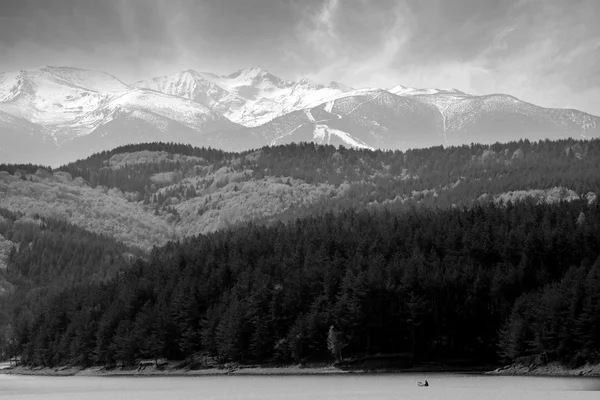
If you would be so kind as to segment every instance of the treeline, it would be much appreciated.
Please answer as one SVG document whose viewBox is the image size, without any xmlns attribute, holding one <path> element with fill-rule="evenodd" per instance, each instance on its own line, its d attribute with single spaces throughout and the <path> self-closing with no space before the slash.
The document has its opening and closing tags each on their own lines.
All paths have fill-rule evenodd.
<svg viewBox="0 0 600 400">
<path fill-rule="evenodd" d="M 205 175 L 208 170 L 197 167 L 194 163 L 166 162 L 129 165 L 116 169 L 106 167 L 103 162 L 118 152 L 150 150 L 201 157 L 211 165 L 213 172 L 226 165 L 234 172 L 253 171 L 247 178 L 257 180 L 270 176 L 299 179 L 311 184 L 351 185 L 351 189 L 343 200 L 347 207 L 358 208 L 370 203 L 385 203 L 403 196 L 410 197 L 416 192 L 437 191 L 422 195 L 433 206 L 443 207 L 467 204 L 480 196 L 519 190 L 544 189 L 563 186 L 582 194 L 590 192 L 600 193 L 600 181 L 594 171 L 600 170 L 600 140 L 582 141 L 568 140 L 531 142 L 527 140 L 503 144 L 450 147 L 435 147 L 402 151 L 365 150 L 304 143 L 261 148 L 260 152 L 227 153 L 212 149 L 200 149 L 185 145 L 156 143 L 125 146 L 60 168 L 75 177 L 81 176 L 93 186 L 116 187 L 126 192 L 138 192 L 138 199 L 153 203 L 157 198 L 154 194 L 162 187 L 176 184 L 186 178 Z M 160 184 L 150 178 L 160 172 L 175 172 L 171 179 Z M 289 218 L 295 218 L 314 213 L 312 206 L 304 213 L 300 210 L 289 210 Z M 326 210 L 339 209 L 339 199 L 335 199 L 333 204 L 319 204 L 314 207 Z M 182 201 L 196 195 L 186 185 L 180 196 Z"/>
<path fill-rule="evenodd" d="M 87 158 L 82 160 L 78 160 L 60 167 L 60 170 L 67 170 L 70 168 L 95 169 L 99 169 L 106 166 L 105 161 L 107 161 L 114 155 L 124 153 L 129 153 L 143 151 L 154 151 L 158 152 L 162 151 L 170 153 L 203 158 L 212 162 L 219 161 L 232 155 L 235 154 L 218 149 L 209 147 L 195 147 L 189 144 L 176 143 L 170 142 L 149 142 L 151 143 L 130 144 L 117 147 L 111 150 L 107 150 L 94 154 Z"/>
<path fill-rule="evenodd" d="M 255 162 L 251 159 L 242 162 L 243 167 L 254 170 L 255 178 L 269 175 L 301 179 L 309 183 L 328 183 L 335 184 L 359 182 L 369 185 L 376 193 L 371 200 L 382 201 L 403 193 L 407 194 L 425 189 L 440 188 L 461 179 L 467 182 L 463 190 L 470 191 L 469 195 L 487 193 L 566 186 L 578 192 L 596 191 L 600 190 L 600 182 L 593 177 L 600 166 L 600 140 L 583 141 L 567 140 L 531 142 L 527 140 L 489 145 L 476 144 L 445 148 L 441 146 L 404 151 L 392 151 L 337 148 L 306 143 L 263 148 L 261 156 Z M 404 179 L 390 179 L 390 175 L 394 177 Z"/>
<path fill-rule="evenodd" d="M 6 171 L 12 175 L 17 172 L 21 172 L 24 174 L 35 174 L 38 169 L 44 170 L 50 172 L 54 171 L 51 167 L 47 166 L 38 165 L 29 163 L 27 164 L 8 164 L 0 163 L 0 171 Z"/>
<path fill-rule="evenodd" d="M 458 206 L 467 206 L 492 200 L 495 195 L 515 191 L 527 191 L 560 187 L 572 190 L 580 196 L 591 192 L 600 194 L 600 180 L 595 172 L 600 170 L 600 140 L 582 141 L 568 140 L 531 142 L 527 140 L 503 144 L 462 146 L 445 148 L 441 146 L 407 151 L 370 151 L 318 146 L 311 143 L 262 148 L 266 156 L 258 158 L 253 177 L 258 178 L 264 175 L 281 175 L 304 180 L 335 183 L 349 183 L 349 188 L 343 197 L 324 199 L 318 203 L 291 208 L 279 214 L 255 221 L 262 223 L 275 223 L 279 221 L 288 221 L 324 212 L 348 209 L 369 209 L 386 208 L 394 212 L 401 212 L 420 206 L 444 208 Z"/>
<path fill-rule="evenodd" d="M 200 236 L 154 249 L 148 261 L 142 261 L 108 281 L 76 285 L 30 304 L 31 314 L 15 312 L 12 316 L 9 353 L 20 354 L 24 364 L 52 366 L 71 363 L 79 365 L 133 363 L 138 357 L 181 359 L 197 354 L 211 355 L 222 361 L 252 362 L 332 359 L 332 353 L 345 358 L 374 354 L 409 354 L 415 362 L 466 359 L 476 362 L 512 361 L 527 355 L 577 364 L 598 357 L 600 241 L 600 206 L 597 202 L 575 201 L 536 205 L 528 203 L 476 206 L 470 209 L 441 209 L 417 208 L 405 213 L 347 211 L 310 217 L 270 227 L 249 224 L 241 228 Z"/>
<path fill-rule="evenodd" d="M 100 152 L 89 157 L 60 167 L 59 170 L 70 173 L 74 177 L 82 177 L 93 187 L 100 185 L 110 188 L 117 188 L 126 192 L 138 192 L 140 199 L 148 199 L 150 195 L 163 185 L 157 184 L 150 179 L 153 175 L 164 172 L 177 172 L 181 178 L 195 175 L 195 163 L 172 161 L 168 161 L 157 163 L 143 163 L 123 166 L 117 169 L 110 168 L 106 163 L 111 157 L 117 154 L 138 152 L 143 151 L 161 152 L 201 158 L 211 163 L 219 164 L 224 160 L 233 157 L 234 153 L 229 153 L 215 148 L 195 147 L 188 144 L 153 142 L 152 143 L 132 144 L 118 147 L 112 150 Z"/>
</svg>

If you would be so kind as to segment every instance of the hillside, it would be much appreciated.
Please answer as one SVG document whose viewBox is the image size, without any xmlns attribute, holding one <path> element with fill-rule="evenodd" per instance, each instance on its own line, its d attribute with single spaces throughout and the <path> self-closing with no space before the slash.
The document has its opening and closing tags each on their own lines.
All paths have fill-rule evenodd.
<svg viewBox="0 0 600 400">
<path fill-rule="evenodd" d="M 35 286 L 57 284 L 61 285 L 90 280 L 101 280 L 109 276 L 121 267 L 126 265 L 129 258 L 142 254 L 139 250 L 128 247 L 110 237 L 93 233 L 62 220 L 38 215 L 30 217 L 0 208 L 0 273 L 5 279 L 14 283 L 27 283 Z"/>
<path fill-rule="evenodd" d="M 0 208 L 0 358 L 4 358 L 7 344 L 6 338 L 14 332 L 15 325 L 10 322 L 15 318 L 26 318 L 42 306 L 43 299 L 54 291 L 84 282 L 102 282 L 112 277 L 118 272 L 128 268 L 130 261 L 144 255 L 137 248 L 130 248 L 110 237 L 93 233 L 60 219 L 38 215 L 25 215 Z"/>
<path fill-rule="evenodd" d="M 467 146 L 391 152 L 360 150 L 306 143 L 267 147 L 243 153 L 229 153 L 214 149 L 162 143 L 123 146 L 64 166 L 51 172 L 30 166 L 29 171 L 0 164 L 0 176 L 0 207 L 27 215 L 44 215 L 62 219 L 93 232 L 109 235 L 129 245 L 149 249 L 173 239 L 208 233 L 252 221 L 269 224 L 333 210 L 356 209 L 373 209 L 408 210 L 416 206 L 439 207 L 443 208 L 529 198 L 548 202 L 581 198 L 592 201 L 600 192 L 600 181 L 595 171 L 600 170 L 600 140 L 586 141 L 565 140 L 532 143 L 527 141 L 504 144 Z"/>
<path fill-rule="evenodd" d="M 241 153 L 170 143 L 133 144 L 105 151 L 56 169 L 32 164 L 0 166 L 0 354 L 17 355 L 29 366 L 133 364 L 139 358 L 193 359 L 194 354 L 224 362 L 300 362 L 304 360 L 356 359 L 378 353 L 401 355 L 404 363 L 492 363 L 531 360 L 575 365 L 598 360 L 599 346 L 594 335 L 598 319 L 597 284 L 600 253 L 599 200 L 600 140 L 562 140 L 393 151 L 376 151 L 302 143 L 265 147 Z"/>
<path fill-rule="evenodd" d="M 187 367 L 198 367 L 201 358 L 241 363 L 298 362 L 309 360 L 351 360 L 374 354 L 404 355 L 396 360 L 408 366 L 423 363 L 442 366 L 459 360 L 470 363 L 510 362 L 525 356 L 577 365 L 600 361 L 597 328 L 599 320 L 600 208 L 598 201 L 573 200 L 553 204 L 520 202 L 510 206 L 487 205 L 443 210 L 415 209 L 404 213 L 347 211 L 306 218 L 287 225 L 279 224 L 269 228 L 253 224 L 174 242 L 154 251 L 147 262 L 141 261 L 108 282 L 77 285 L 53 293 L 38 305 L 29 301 L 32 314 L 16 316 L 12 354 L 20 354 L 24 365 L 53 367 L 64 365 L 133 365 L 140 359 L 185 360 Z"/>
</svg>

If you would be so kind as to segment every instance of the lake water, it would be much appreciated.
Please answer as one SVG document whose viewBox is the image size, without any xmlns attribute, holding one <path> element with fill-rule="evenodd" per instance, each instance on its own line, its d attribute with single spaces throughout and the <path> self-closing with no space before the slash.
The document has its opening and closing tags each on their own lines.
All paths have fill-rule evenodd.
<svg viewBox="0 0 600 400">
<path fill-rule="evenodd" d="M 549 400 L 558 399 L 600 399 L 600 380 L 589 378 L 561 378 L 490 376 L 455 374 L 392 374 L 370 375 L 302 376 L 234 376 L 166 377 L 55 377 L 4 375 L 0 374 L 0 399 L 83 400 L 111 399 L 146 400 L 252 399 L 256 400 L 281 399 L 305 400 L 332 399 L 339 400 L 412 399 L 501 400 L 534 399 Z M 429 387 L 417 387 L 416 381 L 426 379 L 431 383 Z"/>
</svg>

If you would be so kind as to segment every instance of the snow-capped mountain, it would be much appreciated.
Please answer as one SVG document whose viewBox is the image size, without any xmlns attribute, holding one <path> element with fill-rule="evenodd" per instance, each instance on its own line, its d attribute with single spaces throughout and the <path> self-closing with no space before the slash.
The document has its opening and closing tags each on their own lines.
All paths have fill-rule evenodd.
<svg viewBox="0 0 600 400">
<path fill-rule="evenodd" d="M 127 144 L 159 141 L 185 143 L 200 147 L 207 146 L 218 148 L 234 148 L 240 134 L 245 134 L 243 128 L 220 115 L 213 112 L 204 115 L 198 110 L 191 109 L 189 115 L 185 118 L 173 118 L 172 113 L 178 111 L 164 107 L 157 107 L 147 108 L 136 106 L 120 105 L 111 110 L 111 118 L 107 122 L 100 124 L 88 134 L 76 136 L 64 141 L 60 142 L 60 150 L 66 154 L 90 154 Z M 198 117 L 195 121 L 193 116 Z"/>
<path fill-rule="evenodd" d="M 321 85 L 302 78 L 299 82 L 285 81 L 264 70 L 260 66 L 237 71 L 229 75 L 221 76 L 210 73 L 190 70 L 166 76 L 135 82 L 131 86 L 137 88 L 146 88 L 177 96 L 188 98 L 210 107 L 222 114 L 232 121 L 248 127 L 258 126 L 284 114 L 313 105 L 321 103 L 330 96 L 352 90 L 344 85 L 334 82 L 328 86 Z"/>
<path fill-rule="evenodd" d="M 196 136 L 201 137 L 205 134 L 220 131 L 234 131 L 241 128 L 210 108 L 191 100 L 150 90 L 140 89 L 134 89 L 115 94 L 100 107 L 86 114 L 67 125 L 62 126 L 60 130 L 55 133 L 55 138 L 60 145 L 77 137 L 86 137 L 99 129 L 103 131 L 105 136 L 110 132 L 114 141 L 121 130 L 114 128 L 122 126 L 122 120 L 143 122 L 158 132 L 163 132 L 160 136 L 164 140 L 174 141 L 179 137 L 172 132 L 174 123 L 183 127 L 188 131 L 196 132 Z M 131 132 L 123 132 L 130 138 Z M 191 136 L 187 132 L 185 136 Z"/>
<path fill-rule="evenodd" d="M 225 133 L 235 135 L 242 127 L 230 121 L 220 113 L 191 98 L 168 94 L 161 91 L 133 87 L 106 73 L 66 67 L 45 67 L 40 69 L 0 74 L 0 137 L 3 143 L 0 147 L 0 162 L 20 162 L 37 160 L 55 165 L 57 160 L 62 158 L 55 153 L 71 154 L 76 157 L 122 144 L 153 140 L 188 142 L 201 146 L 209 142 L 216 147 L 227 141 L 221 136 Z M 216 134 L 220 140 L 213 140 Z"/>
<path fill-rule="evenodd" d="M 457 90 L 447 90 L 431 89 L 427 95 L 422 91 L 410 90 L 411 94 L 397 95 L 382 89 L 360 89 L 331 96 L 326 102 L 299 112 L 289 113 L 254 129 L 255 134 L 274 144 L 303 141 L 346 145 L 369 148 L 402 149 L 440 145 L 460 145 L 474 142 L 487 144 L 524 139 L 535 140 L 568 138 L 600 138 L 600 118 L 577 110 L 542 108 L 507 95 L 498 94 L 483 96 L 471 96 Z"/>
<path fill-rule="evenodd" d="M 484 96 L 472 96 L 448 102 L 443 110 L 445 139 L 447 144 L 461 144 L 467 141 L 472 142 L 489 143 L 497 141 L 508 141 L 526 138 L 531 140 L 552 139 L 557 139 L 569 137 L 582 138 L 600 137 L 600 118 L 576 110 L 543 108 L 520 100 L 512 96 L 503 94 L 492 94 Z"/>
<path fill-rule="evenodd" d="M 254 129 L 257 135 L 263 137 L 271 144 L 307 141 L 364 148 L 404 148 L 435 145 L 440 143 L 442 132 L 442 118 L 437 108 L 409 97 L 398 96 L 382 89 L 373 90 L 357 90 L 331 96 L 329 100 L 321 104 L 285 115 Z"/>
<path fill-rule="evenodd" d="M 427 89 L 407 87 L 401 85 L 397 85 L 387 90 L 391 93 L 404 96 L 409 95 L 423 95 L 442 94 L 465 95 L 465 93 L 459 90 L 454 88 L 450 89 L 445 89 L 431 88 Z"/>
<path fill-rule="evenodd" d="M 128 86 L 114 77 L 106 73 L 63 67 L 45 67 L 37 70 L 23 71 L 0 74 L 0 110 L 14 116 L 23 118 L 33 123 L 39 123 L 46 126 L 53 126 L 74 120 L 80 116 L 101 106 L 113 93 L 128 90 Z"/>
<path fill-rule="evenodd" d="M 150 89 L 167 94 L 181 97 L 192 100 L 198 103 L 205 105 L 226 116 L 231 113 L 231 109 L 238 109 L 244 106 L 248 100 L 231 91 L 227 90 L 213 82 L 214 77 L 209 74 L 204 74 L 192 70 L 188 70 L 169 76 L 164 76 L 136 82 L 131 85 L 132 88 L 143 88 Z"/>
<path fill-rule="evenodd" d="M 272 144 L 307 141 L 365 148 L 401 149 L 438 145 L 457 145 L 475 142 L 490 143 L 509 140 L 575 137 L 600 137 L 600 118 L 577 110 L 542 108 L 505 94 L 471 95 L 456 89 L 418 89 L 399 85 L 382 88 L 355 89 L 337 81 L 324 85 L 303 78 L 296 82 L 282 79 L 257 66 L 225 75 L 189 70 L 127 84 L 107 73 L 67 67 L 45 67 L 33 70 L 0 73 L 0 162 L 34 162 L 55 165 L 123 144 L 145 141 L 175 141 L 236 151 Z"/>
<path fill-rule="evenodd" d="M 209 77 L 213 77 L 214 82 L 241 96 L 250 100 L 257 100 L 261 98 L 271 98 L 276 97 L 284 92 L 288 88 L 295 84 L 291 81 L 285 81 L 264 70 L 259 65 L 255 67 L 239 70 L 229 75 L 219 77 L 213 74 L 205 74 Z"/>
</svg>

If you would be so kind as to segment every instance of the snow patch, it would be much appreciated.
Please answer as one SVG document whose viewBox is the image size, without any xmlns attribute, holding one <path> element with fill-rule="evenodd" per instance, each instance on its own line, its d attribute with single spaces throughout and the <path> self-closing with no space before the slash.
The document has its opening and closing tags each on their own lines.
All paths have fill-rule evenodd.
<svg viewBox="0 0 600 400">
<path fill-rule="evenodd" d="M 310 122 L 316 122 L 312 114 L 310 109 L 304 109 L 305 115 L 306 115 Z"/>
<path fill-rule="evenodd" d="M 335 100 L 332 100 L 327 102 L 324 108 L 325 111 L 329 113 L 332 113 L 333 105 L 334 107 Z"/>
<path fill-rule="evenodd" d="M 358 140 L 354 138 L 346 132 L 332 128 L 322 124 L 317 124 L 314 129 L 313 134 L 313 138 L 317 140 L 320 143 L 325 143 L 329 144 L 332 135 L 337 137 L 347 144 L 353 147 L 365 149 L 374 150 L 375 149 Z"/>
</svg>

